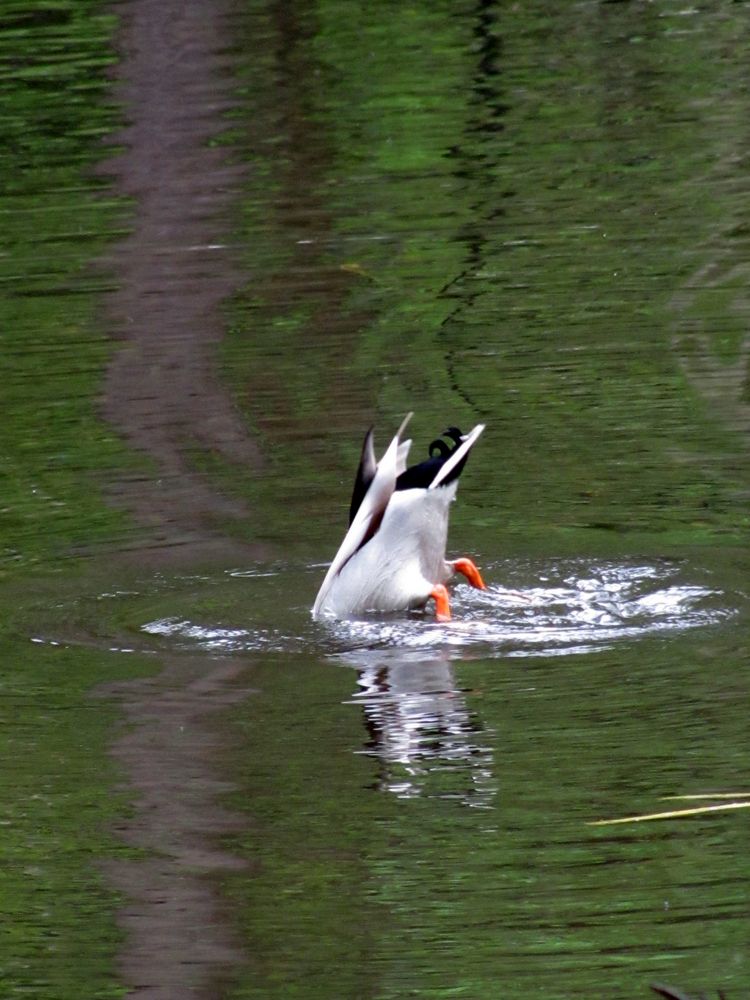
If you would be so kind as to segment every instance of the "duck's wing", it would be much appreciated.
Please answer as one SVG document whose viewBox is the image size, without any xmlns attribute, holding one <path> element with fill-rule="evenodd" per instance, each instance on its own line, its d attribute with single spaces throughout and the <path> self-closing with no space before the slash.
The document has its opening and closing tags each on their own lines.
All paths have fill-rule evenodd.
<svg viewBox="0 0 750 1000">
<path fill-rule="evenodd" d="M 375 457 L 374 446 L 374 429 L 371 425 L 365 436 L 359 465 L 355 479 L 349 513 L 349 525 L 351 525 L 362 502 L 375 476 L 378 464 Z M 408 440 L 399 443 L 398 447 L 396 467 L 396 476 L 400 475 L 405 470 L 409 451 L 412 441 Z"/>
<path fill-rule="evenodd" d="M 482 423 L 474 427 L 470 433 L 466 435 L 462 442 L 448 457 L 441 465 L 437 473 L 428 488 L 433 489 L 452 480 L 457 478 L 460 474 L 469 452 L 485 428 Z"/>
<path fill-rule="evenodd" d="M 401 450 L 402 444 L 400 437 L 412 415 L 410 412 L 405 418 L 382 458 L 376 465 L 374 474 L 360 502 L 351 524 L 337 553 L 328 570 L 313 607 L 313 615 L 317 616 L 336 577 L 341 571 L 346 563 L 377 533 L 389 501 L 394 491 L 399 465 L 405 458 Z M 363 454 L 368 447 L 366 436 Z"/>
</svg>

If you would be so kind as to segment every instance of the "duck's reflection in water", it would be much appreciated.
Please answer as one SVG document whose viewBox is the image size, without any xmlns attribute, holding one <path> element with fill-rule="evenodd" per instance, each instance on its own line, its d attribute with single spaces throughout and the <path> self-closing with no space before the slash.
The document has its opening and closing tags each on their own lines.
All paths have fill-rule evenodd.
<svg viewBox="0 0 750 1000">
<path fill-rule="evenodd" d="M 380 764 L 378 787 L 402 798 L 423 796 L 452 798 L 474 808 L 491 808 L 494 804 L 496 785 L 493 769 L 493 756 L 487 732 L 467 706 L 463 692 L 457 686 L 449 655 L 413 656 L 369 650 L 346 657 L 359 668 L 358 689 L 351 702 L 363 706 L 365 724 L 369 737 L 362 752 L 377 758 Z"/>
</svg>

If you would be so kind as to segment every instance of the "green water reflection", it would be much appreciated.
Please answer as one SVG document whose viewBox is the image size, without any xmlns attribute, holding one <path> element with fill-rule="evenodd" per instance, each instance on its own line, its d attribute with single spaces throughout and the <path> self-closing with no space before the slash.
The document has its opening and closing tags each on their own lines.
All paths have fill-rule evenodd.
<svg viewBox="0 0 750 1000">
<path fill-rule="evenodd" d="M 76 0 L 31 5 L 10 0 L 0 9 L 0 217 L 3 221 L 0 254 L 0 341 L 2 356 L 0 443 L 0 576 L 16 580 L 2 595 L 0 698 L 2 773 L 0 784 L 0 854 L 2 861 L 0 956 L 0 991 L 4 997 L 72 998 L 121 996 L 113 969 L 121 939 L 114 920 L 117 900 L 98 867 L 104 858 L 124 851 L 107 828 L 121 813 L 127 800 L 112 791 L 118 776 L 106 758 L 106 747 L 117 718 L 116 710 L 88 696 L 96 683 L 139 672 L 142 666 L 118 661 L 98 650 L 36 644 L 33 611 L 46 585 L 31 574 L 36 563 L 58 574 L 46 594 L 46 609 L 56 606 L 62 580 L 70 582 L 75 572 L 65 557 L 73 547 L 111 540 L 123 520 L 104 504 L 99 493 L 107 472 L 123 460 L 113 432 L 97 419 L 95 400 L 108 350 L 104 331 L 95 328 L 96 295 L 107 283 L 90 265 L 118 225 L 121 210 L 89 171 L 102 154 L 99 142 L 112 128 L 115 116 L 106 103 L 105 68 L 115 60 L 109 43 L 115 20 L 98 3 Z"/>
<path fill-rule="evenodd" d="M 4 996 L 29 995 L 42 998 L 113 997 L 122 995 L 112 969 L 122 939 L 113 917 L 118 900 L 100 870 L 106 858 L 126 855 L 126 850 L 107 828 L 120 818 L 130 796 L 113 792 L 118 775 L 106 757 L 105 749 L 118 718 L 115 708 L 91 697 L 91 689 L 102 681 L 131 676 L 149 666 L 91 650 L 34 644 L 26 636 L 0 639 L 2 665 L 0 722 L 3 769 L 0 784 L 0 854 L 3 860 L 2 899 L 3 925 L 0 934 L 0 984 Z"/>
<path fill-rule="evenodd" d="M 472 742 L 485 750 L 464 759 L 437 755 L 419 795 L 373 793 L 378 784 L 376 759 L 358 754 L 365 733 L 357 713 L 324 708 L 351 693 L 352 676 L 308 663 L 273 659 L 252 674 L 264 693 L 240 715 L 250 753 L 238 765 L 257 825 L 245 843 L 261 863 L 259 875 L 248 885 L 247 932 L 257 947 L 253 964 L 256 981 L 237 995 L 508 996 L 643 995 L 649 979 L 725 985 L 741 995 L 747 980 L 745 831 L 735 816 L 595 831 L 585 825 L 592 817 L 655 807 L 660 796 L 691 790 L 734 786 L 745 762 L 744 722 L 725 706 L 746 702 L 747 679 L 737 675 L 732 648 L 704 637 L 700 647 L 684 641 L 648 642 L 603 654 L 557 659 L 455 661 L 453 703 L 462 703 L 473 724 Z M 302 724 L 290 724 L 290 702 Z M 486 791 L 476 798 L 477 780 Z"/>
<path fill-rule="evenodd" d="M 105 333 L 94 325 L 96 295 L 108 284 L 102 274 L 92 271 L 92 262 L 122 221 L 123 210 L 90 171 L 102 154 L 101 141 L 115 126 L 115 112 L 107 105 L 105 68 L 115 61 L 109 43 L 115 20 L 94 1 L 37 4 L 5 3 L 0 14 L 0 52 L 3 69 L 0 93 L 0 128 L 4 137 L 0 154 L 0 213 L 2 217 L 3 251 L 0 255 L 3 420 L 0 424 L 0 480 L 3 498 L 0 513 L 0 574 L 82 545 L 110 538 L 122 522 L 99 498 L 107 471 L 124 461 L 113 432 L 96 419 L 96 396 L 108 352 Z"/>
<path fill-rule="evenodd" d="M 263 536 L 316 557 L 336 549 L 361 429 L 376 415 L 383 443 L 402 412 L 417 409 L 412 433 L 425 444 L 436 427 L 485 419 L 489 429 L 465 479 L 454 517 L 454 541 L 490 558 L 502 553 L 686 554 L 696 566 L 714 565 L 713 546 L 747 543 L 747 343 L 744 97 L 734 59 L 747 52 L 746 12 L 662 4 L 407 5 L 392 9 L 322 3 L 284 13 L 258 5 L 249 24 L 266 42 L 265 57 L 246 69 L 247 109 L 266 129 L 264 142 L 251 125 L 248 155 L 255 167 L 243 232 L 253 282 L 236 304 L 225 357 L 227 373 L 272 459 L 268 476 L 245 487 L 264 514 Z M 747 784 L 745 619 L 731 633 L 628 644 L 593 655 L 520 661 L 453 662 L 454 738 L 437 729 L 423 758 L 390 761 L 362 707 L 323 709 L 356 693 L 352 678 L 332 676 L 328 665 L 276 658 L 252 671 L 262 693 L 239 717 L 251 753 L 239 764 L 245 801 L 260 827 L 240 846 L 261 860 L 261 873 L 242 889 L 255 978 L 237 989 L 237 996 L 639 996 L 656 979 L 740 994 L 747 989 L 745 822 L 737 817 L 605 832 L 584 826 L 589 819 L 665 808 L 660 797 Z M 717 577 L 729 591 L 743 590 L 747 560 L 741 549 L 719 561 Z"/>
<path fill-rule="evenodd" d="M 255 16 L 271 37 L 267 58 L 248 72 L 248 106 L 271 134 L 250 149 L 260 183 L 248 190 L 247 262 L 254 280 L 238 310 L 226 364 L 292 495 L 261 530 L 286 542 L 297 535 L 295 499 L 317 489 L 321 510 L 343 503 L 339 482 L 355 461 L 357 442 L 352 430 L 378 414 L 387 436 L 396 414 L 417 409 L 413 433 L 426 438 L 449 417 L 459 423 L 485 418 L 484 461 L 457 516 L 504 527 L 503 542 L 543 535 L 548 545 L 596 545 L 599 531 L 658 536 L 655 544 L 744 538 L 746 527 L 747 449 L 731 421 L 717 419 L 689 360 L 696 349 L 726 409 L 747 407 L 743 380 L 747 309 L 737 271 L 745 257 L 743 173 L 727 165 L 742 159 L 741 130 L 726 126 L 745 117 L 742 91 L 716 102 L 734 71 L 721 46 L 743 52 L 744 11 L 731 19 L 712 9 L 686 16 L 670 5 L 494 6 L 403 6 L 384 22 L 377 8 L 320 4 L 311 12 L 267 23 L 263 8 Z M 281 487 L 273 474 L 252 488 L 260 503 Z M 720 269 L 702 296 L 695 287 L 709 266 Z M 321 471 L 340 453 L 335 479 L 321 482 Z"/>
</svg>

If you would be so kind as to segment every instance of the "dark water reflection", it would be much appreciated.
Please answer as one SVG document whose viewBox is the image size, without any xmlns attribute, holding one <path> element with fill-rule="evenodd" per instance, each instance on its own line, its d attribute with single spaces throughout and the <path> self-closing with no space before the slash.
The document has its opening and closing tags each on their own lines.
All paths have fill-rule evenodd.
<svg viewBox="0 0 750 1000">
<path fill-rule="evenodd" d="M 381 652 L 371 654 L 372 665 L 361 669 L 358 680 L 359 691 L 352 702 L 363 707 L 365 723 L 370 737 L 364 751 L 380 761 L 379 787 L 403 798 L 432 794 L 459 799 L 469 806 L 491 808 L 495 797 L 495 780 L 492 751 L 483 742 L 482 726 L 471 715 L 456 680 L 448 654 L 430 659 L 421 654 L 410 661 L 402 652 L 390 659 Z"/>
<path fill-rule="evenodd" d="M 748 5 L 653 3 L 346 5 L 338 3 L 124 3 L 108 15 L 96 3 L 61 0 L 31 13 L 14 4 L 0 15 L 0 50 L 7 56 L 1 105 L 0 198 L 7 248 L 0 256 L 4 374 L 0 556 L 4 603 L 0 848 L 10 864 L 0 978 L 6 991 L 52 999 L 120 993 L 122 984 L 238 997 L 643 997 L 652 978 L 739 998 L 749 993 L 747 815 L 741 812 L 625 827 L 588 827 L 590 820 L 661 810 L 668 796 L 748 790 L 748 413 Z M 416 455 L 446 423 L 488 423 L 454 508 L 451 547 L 478 557 L 491 585 L 485 594 L 458 587 L 451 625 L 419 615 L 316 625 L 308 613 L 326 561 L 339 543 L 362 430 L 375 420 L 381 440 L 412 409 Z M 130 813 L 112 791 L 124 775 L 133 795 Z M 90 861 L 108 855 L 114 882 Z M 122 146 L 108 161 L 102 139 Z M 88 694 L 106 682 L 109 702 Z"/>
</svg>

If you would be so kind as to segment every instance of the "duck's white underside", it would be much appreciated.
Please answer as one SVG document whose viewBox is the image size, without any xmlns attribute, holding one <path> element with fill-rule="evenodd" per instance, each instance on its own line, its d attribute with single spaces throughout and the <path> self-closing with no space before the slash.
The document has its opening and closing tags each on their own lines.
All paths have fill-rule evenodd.
<svg viewBox="0 0 750 1000">
<path fill-rule="evenodd" d="M 436 584 L 443 583 L 452 575 L 453 567 L 445 559 L 448 525 L 449 506 L 455 497 L 458 483 L 454 481 L 448 485 L 430 489 L 413 489 L 394 492 L 388 501 L 382 521 L 376 534 L 346 562 L 338 572 L 326 578 L 313 607 L 313 616 L 351 617 L 371 611 L 386 612 L 423 607 Z"/>
</svg>

